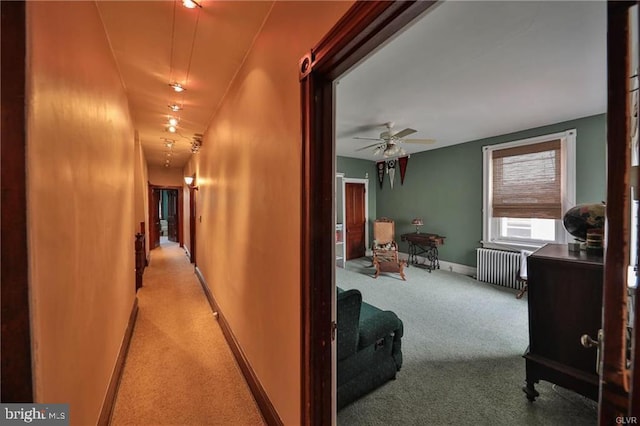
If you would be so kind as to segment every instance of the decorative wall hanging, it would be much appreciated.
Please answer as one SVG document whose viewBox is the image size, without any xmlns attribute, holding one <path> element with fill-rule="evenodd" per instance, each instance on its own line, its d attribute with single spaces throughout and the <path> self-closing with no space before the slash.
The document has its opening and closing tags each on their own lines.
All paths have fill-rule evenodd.
<svg viewBox="0 0 640 426">
<path fill-rule="evenodd" d="M 385 166 L 386 162 L 385 161 L 381 161 L 376 163 L 377 170 L 379 183 L 381 190 L 383 187 L 384 176 L 385 170 Z"/>
<path fill-rule="evenodd" d="M 401 183 L 403 185 L 406 171 L 406 169 L 409 157 L 405 156 L 398 159 L 399 167 L 400 169 Z"/>
<path fill-rule="evenodd" d="M 396 164 L 395 166 L 396 160 L 388 160 L 387 163 L 387 172 L 389 175 L 390 185 L 391 189 L 393 189 Z"/>
</svg>

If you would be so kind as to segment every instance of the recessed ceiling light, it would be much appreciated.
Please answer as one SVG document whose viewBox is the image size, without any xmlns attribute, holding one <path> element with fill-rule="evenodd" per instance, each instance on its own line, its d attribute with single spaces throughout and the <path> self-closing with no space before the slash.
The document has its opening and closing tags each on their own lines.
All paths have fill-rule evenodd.
<svg viewBox="0 0 640 426">
<path fill-rule="evenodd" d="M 181 85 L 181 84 L 176 82 L 168 85 L 173 88 L 173 90 L 177 92 L 182 92 L 187 90 Z"/>
<path fill-rule="evenodd" d="M 177 130 L 175 126 L 171 125 L 167 127 L 167 131 L 172 132 L 170 133 L 175 133 Z"/>
<path fill-rule="evenodd" d="M 191 9 L 193 9 L 197 7 L 202 7 L 199 3 L 194 0 L 182 0 L 182 3 L 184 7 Z"/>
<path fill-rule="evenodd" d="M 178 119 L 174 117 L 169 117 L 168 123 L 172 126 L 177 126 L 178 122 Z"/>
<path fill-rule="evenodd" d="M 176 104 L 171 104 L 167 106 L 173 111 L 176 112 L 181 110 L 183 108 L 180 105 Z"/>
</svg>

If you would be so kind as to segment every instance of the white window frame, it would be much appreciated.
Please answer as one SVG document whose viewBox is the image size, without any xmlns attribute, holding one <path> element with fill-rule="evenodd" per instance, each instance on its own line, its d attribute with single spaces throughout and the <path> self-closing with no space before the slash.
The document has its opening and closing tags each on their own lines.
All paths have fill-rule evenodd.
<svg viewBox="0 0 640 426">
<path fill-rule="evenodd" d="M 526 139 L 482 147 L 483 153 L 483 234 L 481 243 L 484 248 L 491 248 L 516 251 L 523 250 L 536 250 L 550 241 L 514 240 L 499 238 L 499 228 L 497 224 L 498 218 L 493 218 L 492 209 L 492 152 L 497 150 L 539 143 L 557 139 L 561 139 L 562 168 L 561 173 L 562 209 L 563 213 L 575 205 L 576 169 L 576 129 L 572 129 L 557 133 L 544 135 Z M 571 237 L 564 228 L 561 220 L 556 220 L 556 243 L 566 243 Z"/>
</svg>

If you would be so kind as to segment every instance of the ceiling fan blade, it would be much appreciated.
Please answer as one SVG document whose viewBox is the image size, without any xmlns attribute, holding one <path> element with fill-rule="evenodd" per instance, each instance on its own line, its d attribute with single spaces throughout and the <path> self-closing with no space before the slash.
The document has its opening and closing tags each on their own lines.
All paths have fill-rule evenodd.
<svg viewBox="0 0 640 426">
<path fill-rule="evenodd" d="M 380 139 L 379 138 L 363 137 L 353 137 L 353 139 L 366 140 L 373 140 L 380 141 Z"/>
<path fill-rule="evenodd" d="M 409 135 L 417 132 L 416 130 L 409 128 L 407 128 L 391 136 L 394 138 L 402 138 Z"/>
<path fill-rule="evenodd" d="M 355 150 L 355 151 L 359 151 L 367 149 L 378 146 L 382 143 L 377 143 L 375 144 L 369 145 Z"/>
<path fill-rule="evenodd" d="M 403 142 L 406 143 L 426 144 L 431 144 L 436 143 L 436 140 L 434 139 L 404 139 Z"/>
</svg>

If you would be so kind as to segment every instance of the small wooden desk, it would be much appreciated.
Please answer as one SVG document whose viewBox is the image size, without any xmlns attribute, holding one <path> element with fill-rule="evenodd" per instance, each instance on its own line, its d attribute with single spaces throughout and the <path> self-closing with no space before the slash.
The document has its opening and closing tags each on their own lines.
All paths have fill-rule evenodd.
<svg viewBox="0 0 640 426">
<path fill-rule="evenodd" d="M 430 271 L 434 269 L 440 269 L 440 266 L 438 256 L 438 246 L 444 244 L 444 240 L 446 237 L 435 234 L 425 233 L 408 233 L 401 235 L 401 241 L 407 241 L 409 245 L 409 264 L 426 268 Z M 419 255 L 423 255 L 427 259 L 421 263 L 418 258 Z"/>
</svg>

